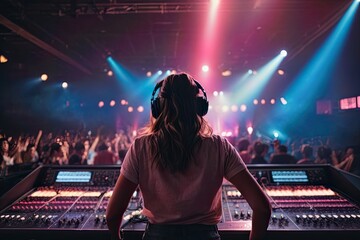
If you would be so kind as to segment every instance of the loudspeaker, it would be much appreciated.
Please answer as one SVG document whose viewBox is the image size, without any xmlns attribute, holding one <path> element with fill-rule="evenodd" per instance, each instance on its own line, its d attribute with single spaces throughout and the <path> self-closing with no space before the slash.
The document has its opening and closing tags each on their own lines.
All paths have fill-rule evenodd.
<svg viewBox="0 0 360 240">
<path fill-rule="evenodd" d="M 198 89 L 202 90 L 203 96 L 197 96 L 195 102 L 196 100 L 196 113 L 200 116 L 204 116 L 208 113 L 209 102 L 208 102 L 206 93 L 203 87 L 195 80 L 194 81 Z M 161 113 L 162 110 L 160 104 L 160 98 L 159 96 L 155 98 L 155 95 L 158 89 L 160 89 L 164 81 L 164 79 L 156 84 L 154 89 L 152 93 L 151 102 L 151 109 L 152 115 L 154 118 L 158 118 Z"/>
</svg>

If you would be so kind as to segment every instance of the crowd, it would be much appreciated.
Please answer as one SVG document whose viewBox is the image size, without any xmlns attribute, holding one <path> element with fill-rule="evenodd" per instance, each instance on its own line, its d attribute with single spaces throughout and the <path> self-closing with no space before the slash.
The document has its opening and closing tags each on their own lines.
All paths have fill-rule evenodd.
<svg viewBox="0 0 360 240">
<path fill-rule="evenodd" d="M 64 131 L 58 135 L 51 132 L 45 135 L 41 129 L 37 135 L 32 136 L 28 135 L 22 135 L 18 137 L 8 136 L 4 133 L 0 133 L 0 163 L 1 175 L 6 174 L 9 169 L 18 169 L 22 166 L 36 166 L 40 164 L 69 165 L 94 165 L 121 164 L 124 157 L 136 134 L 129 130 L 122 130 L 118 131 L 114 134 L 103 134 L 101 127 L 95 136 L 91 132 L 81 131 Z M 252 140 L 248 136 L 232 141 L 243 160 L 246 164 L 329 164 L 341 169 L 360 176 L 360 164 L 358 146 L 350 146 L 343 148 L 331 148 L 329 142 L 300 140 L 289 143 L 282 143 L 278 140 L 271 142 L 261 139 Z"/>
<path fill-rule="evenodd" d="M 22 135 L 18 137 L 8 136 L 2 132 L 0 135 L 0 163 L 1 175 L 5 174 L 10 170 L 19 169 L 23 166 L 31 166 L 35 167 L 41 164 L 66 165 L 94 165 L 121 164 L 123 158 L 133 139 L 132 134 L 125 134 L 125 131 L 121 130 L 114 134 L 102 134 L 101 127 L 97 134 L 93 136 L 90 132 L 79 131 L 75 132 L 71 131 L 65 131 L 59 134 L 49 133 L 45 136 L 41 129 L 36 136 Z"/>
<path fill-rule="evenodd" d="M 237 148 L 243 160 L 246 164 L 329 164 L 337 168 L 360 176 L 360 171 L 359 146 L 348 146 L 343 148 L 339 147 L 335 149 L 331 147 L 329 141 L 323 141 L 318 139 L 317 141 L 308 141 L 304 139 L 297 141 L 293 141 L 290 145 L 289 143 L 283 144 L 278 140 L 271 142 L 263 141 L 258 139 L 252 142 L 247 138 L 242 138 L 237 143 Z"/>
</svg>

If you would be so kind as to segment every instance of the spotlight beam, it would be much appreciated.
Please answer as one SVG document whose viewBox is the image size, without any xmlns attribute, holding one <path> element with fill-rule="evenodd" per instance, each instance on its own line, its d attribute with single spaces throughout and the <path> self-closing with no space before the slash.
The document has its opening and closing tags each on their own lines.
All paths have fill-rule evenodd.
<svg viewBox="0 0 360 240">
<path fill-rule="evenodd" d="M 315 99 L 322 87 L 327 85 L 327 81 L 333 76 L 333 72 L 336 68 L 335 65 L 346 41 L 346 37 L 348 36 L 351 25 L 355 17 L 355 13 L 359 5 L 355 0 L 350 6 L 324 43 L 316 52 L 308 63 L 295 79 L 293 83 L 286 91 L 285 95 L 289 102 L 289 103 L 298 104 L 292 108 L 287 109 L 289 115 L 296 119 L 296 117 L 304 112 Z M 288 118 L 289 124 L 293 120 Z M 283 111 L 283 109 L 279 109 L 278 111 Z"/>
<path fill-rule="evenodd" d="M 273 75 L 284 58 L 284 56 L 280 54 L 273 59 L 265 65 L 258 71 L 257 75 L 253 75 L 252 77 L 244 78 L 247 80 L 246 82 L 240 90 L 236 93 L 235 102 L 240 102 L 240 101 L 244 102 L 249 101 L 250 98 L 253 98 L 258 96 L 259 94 L 264 88 Z"/>
</svg>

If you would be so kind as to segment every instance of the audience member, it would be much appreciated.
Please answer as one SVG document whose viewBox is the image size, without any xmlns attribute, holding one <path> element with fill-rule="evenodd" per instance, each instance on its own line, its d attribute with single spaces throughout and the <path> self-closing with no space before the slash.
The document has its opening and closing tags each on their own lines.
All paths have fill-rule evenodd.
<svg viewBox="0 0 360 240">
<path fill-rule="evenodd" d="M 316 164 L 332 164 L 332 150 L 328 147 L 324 145 L 322 146 L 320 146 L 317 151 L 317 155 L 315 161 Z"/>
<path fill-rule="evenodd" d="M 84 144 L 81 142 L 77 142 L 74 148 L 75 152 L 70 156 L 68 164 L 71 165 L 82 165 L 87 164 L 87 162 L 83 157 L 85 150 Z"/>
<path fill-rule="evenodd" d="M 253 148 L 254 150 L 255 156 L 251 159 L 250 163 L 253 164 L 265 164 L 269 163 L 265 160 L 265 156 L 267 153 L 268 148 L 266 148 L 265 144 L 260 141 L 256 141 L 254 144 Z"/>
<path fill-rule="evenodd" d="M 241 139 L 240 139 L 237 145 L 237 149 L 241 157 L 245 164 L 249 164 L 251 160 L 251 155 L 250 155 L 248 150 L 249 150 L 250 143 L 248 139 L 244 138 L 243 138 Z"/>
<path fill-rule="evenodd" d="M 304 144 L 305 145 L 302 145 L 301 150 L 302 158 L 296 162 L 298 163 L 296 164 L 309 164 L 314 163 L 313 154 L 313 149 L 310 145 L 306 144 Z"/>
<path fill-rule="evenodd" d="M 109 146 L 104 142 L 103 142 L 99 145 L 97 153 L 94 159 L 94 165 L 104 165 L 115 164 L 117 160 L 116 155 L 112 152 L 108 150 L 109 148 Z"/>
<path fill-rule="evenodd" d="M 282 144 L 278 146 L 278 153 L 272 156 L 271 160 L 270 158 L 270 163 L 273 164 L 294 164 L 296 163 L 295 158 L 291 155 L 287 153 L 288 149 L 285 145 Z"/>
</svg>

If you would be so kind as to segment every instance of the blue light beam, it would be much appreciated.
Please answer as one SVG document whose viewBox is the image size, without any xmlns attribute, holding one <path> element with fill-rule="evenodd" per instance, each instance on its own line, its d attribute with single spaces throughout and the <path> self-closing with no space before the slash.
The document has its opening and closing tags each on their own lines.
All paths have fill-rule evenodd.
<svg viewBox="0 0 360 240">
<path fill-rule="evenodd" d="M 316 95 L 329 78 L 333 75 L 340 54 L 346 41 L 352 23 L 357 9 L 360 2 L 354 1 L 336 26 L 320 49 L 317 51 L 309 62 L 295 79 L 293 84 L 286 90 L 285 96 L 289 103 L 296 104 L 298 106 L 291 108 L 294 110 L 287 109 L 292 112 L 287 113 L 295 118 L 305 110 L 314 102 Z M 291 119 L 287 118 L 290 122 Z"/>
<path fill-rule="evenodd" d="M 237 85 L 237 87 L 241 88 L 236 92 L 236 96 L 235 101 L 238 102 L 248 102 L 251 98 L 255 98 L 259 95 L 266 85 L 278 68 L 278 67 L 284 58 L 284 56 L 280 54 L 277 55 L 277 56 L 261 68 L 256 75 L 252 75 L 251 77 L 246 78 L 246 82 L 245 83 L 243 79 L 240 81 L 244 83 L 242 87 Z"/>
</svg>

